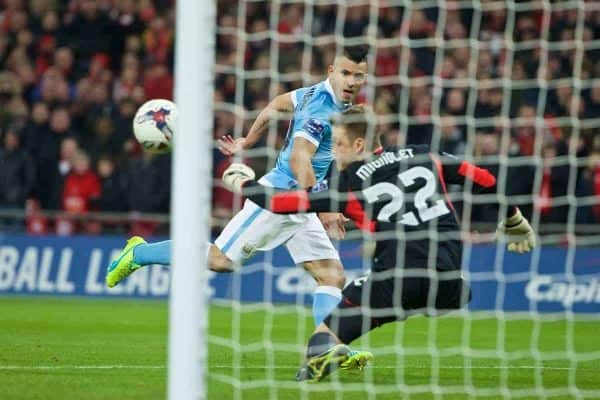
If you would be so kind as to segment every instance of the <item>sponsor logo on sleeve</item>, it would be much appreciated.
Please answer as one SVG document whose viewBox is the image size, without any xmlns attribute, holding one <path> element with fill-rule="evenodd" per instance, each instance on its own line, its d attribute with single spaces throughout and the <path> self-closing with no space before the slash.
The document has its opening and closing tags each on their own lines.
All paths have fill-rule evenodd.
<svg viewBox="0 0 600 400">
<path fill-rule="evenodd" d="M 313 137 L 318 140 L 321 140 L 321 138 L 325 128 L 325 124 L 321 121 L 316 119 L 309 119 L 305 124 L 303 128 L 304 131 Z"/>
</svg>

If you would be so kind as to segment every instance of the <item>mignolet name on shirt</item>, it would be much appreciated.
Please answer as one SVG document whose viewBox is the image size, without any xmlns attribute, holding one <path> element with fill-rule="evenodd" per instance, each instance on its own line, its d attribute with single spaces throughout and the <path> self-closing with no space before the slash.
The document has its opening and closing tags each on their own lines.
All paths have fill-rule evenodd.
<svg viewBox="0 0 600 400">
<path fill-rule="evenodd" d="M 380 168 L 400 161 L 405 159 L 414 158 L 413 149 L 401 149 L 395 152 L 385 152 L 380 155 L 377 159 L 363 165 L 356 171 L 356 175 L 363 181 L 370 177 L 376 170 Z"/>
</svg>

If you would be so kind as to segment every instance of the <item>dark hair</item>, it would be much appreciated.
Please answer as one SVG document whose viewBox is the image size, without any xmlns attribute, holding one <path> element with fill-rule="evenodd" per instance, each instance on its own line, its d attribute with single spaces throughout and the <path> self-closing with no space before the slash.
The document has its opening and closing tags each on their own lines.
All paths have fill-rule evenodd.
<svg viewBox="0 0 600 400">
<path fill-rule="evenodd" d="M 356 63 L 366 62 L 369 49 L 367 45 L 357 45 L 351 46 L 344 47 L 342 55 L 346 57 L 352 61 Z"/>
<path fill-rule="evenodd" d="M 335 126 L 340 126 L 345 128 L 346 134 L 352 142 L 358 138 L 364 139 L 366 144 L 366 148 L 370 151 L 380 146 L 379 136 L 375 128 L 375 116 L 369 108 L 363 105 L 353 105 L 339 114 L 335 114 L 332 118 L 332 124 Z"/>
</svg>

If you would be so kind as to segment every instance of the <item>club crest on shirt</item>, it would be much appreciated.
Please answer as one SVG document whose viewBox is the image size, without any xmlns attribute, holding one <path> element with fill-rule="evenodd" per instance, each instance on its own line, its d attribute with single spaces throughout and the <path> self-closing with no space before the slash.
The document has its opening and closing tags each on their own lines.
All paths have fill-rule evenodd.
<svg viewBox="0 0 600 400">
<path fill-rule="evenodd" d="M 251 257 L 255 254 L 257 250 L 256 248 L 256 244 L 252 243 L 246 243 L 242 248 L 242 255 L 243 259 L 246 259 Z"/>
</svg>

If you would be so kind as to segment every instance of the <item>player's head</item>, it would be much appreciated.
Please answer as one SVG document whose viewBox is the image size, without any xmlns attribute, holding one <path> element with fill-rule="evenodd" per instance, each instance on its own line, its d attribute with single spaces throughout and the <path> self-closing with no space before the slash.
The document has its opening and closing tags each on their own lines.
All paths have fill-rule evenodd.
<svg viewBox="0 0 600 400">
<path fill-rule="evenodd" d="M 367 62 L 368 46 L 357 46 L 345 47 L 342 53 L 335 58 L 333 64 L 329 66 L 328 71 L 329 80 L 338 101 L 345 103 L 352 103 L 361 88 L 366 82 L 367 74 Z"/>
<path fill-rule="evenodd" d="M 362 105 L 355 105 L 350 107 L 343 112 L 335 115 L 332 119 L 333 129 L 333 151 L 338 169 L 343 170 L 351 163 L 368 157 L 380 144 L 379 137 L 375 130 L 375 117 L 369 109 Z"/>
</svg>

